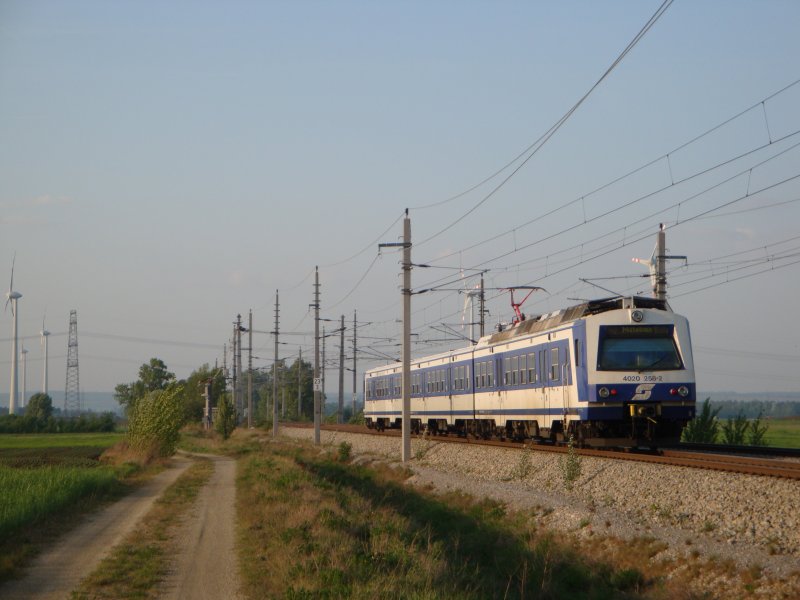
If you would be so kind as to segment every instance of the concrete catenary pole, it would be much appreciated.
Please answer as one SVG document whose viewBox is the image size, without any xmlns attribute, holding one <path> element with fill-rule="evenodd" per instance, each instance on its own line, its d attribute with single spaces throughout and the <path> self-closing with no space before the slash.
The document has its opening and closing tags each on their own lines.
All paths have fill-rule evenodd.
<svg viewBox="0 0 800 600">
<path fill-rule="evenodd" d="M 403 327 L 402 350 L 402 411 L 401 415 L 402 433 L 402 446 L 401 451 L 402 461 L 407 463 L 411 458 L 410 429 L 410 397 L 411 389 L 410 356 L 411 312 L 411 222 L 406 208 L 403 224 L 403 243 L 385 243 L 379 244 L 379 248 L 388 247 L 403 247 L 402 269 L 403 273 L 403 284 L 401 292 L 403 299 Z"/>
<path fill-rule="evenodd" d="M 273 437 L 277 437 L 278 433 L 278 420 L 277 401 L 278 379 L 278 360 L 279 338 L 279 291 L 276 289 L 275 304 L 274 342 L 273 382 L 272 407 L 272 416 L 273 424 L 272 433 Z"/>
<path fill-rule="evenodd" d="M 353 330 L 353 382 L 352 411 L 354 418 L 357 413 L 357 342 L 356 338 L 357 320 L 357 314 L 354 309 Z"/>
<path fill-rule="evenodd" d="M 302 347 L 300 347 L 298 357 L 298 394 L 297 399 L 298 411 L 302 404 Z"/>
<path fill-rule="evenodd" d="M 320 373 L 319 348 L 319 321 L 320 299 L 320 288 L 318 267 L 315 267 L 314 299 L 315 319 L 315 352 L 314 375 L 314 441 L 315 445 L 320 445 L 321 412 L 320 391 L 317 382 L 319 381 Z"/>
<path fill-rule="evenodd" d="M 411 460 L 410 424 L 410 400 L 411 384 L 410 361 L 411 305 L 411 222 L 406 208 L 406 215 L 404 219 L 403 248 L 403 310 L 402 371 L 402 461 L 407 462 Z"/>
<path fill-rule="evenodd" d="M 252 308 L 249 312 L 248 331 L 248 428 L 253 428 L 254 424 L 253 413 L 253 381 L 252 358 L 252 350 L 253 346 L 252 342 L 253 322 Z"/>
<path fill-rule="evenodd" d="M 345 326 L 344 324 L 345 316 L 341 314 L 340 335 L 339 379 L 338 400 L 338 407 L 337 422 L 342 425 L 343 422 L 344 394 L 344 340 Z"/>
<path fill-rule="evenodd" d="M 242 336 L 241 336 L 243 328 L 241 315 L 237 313 L 237 325 L 236 329 L 237 347 L 237 397 L 238 401 L 237 405 L 239 422 L 243 421 L 244 403 L 242 385 Z"/>
</svg>

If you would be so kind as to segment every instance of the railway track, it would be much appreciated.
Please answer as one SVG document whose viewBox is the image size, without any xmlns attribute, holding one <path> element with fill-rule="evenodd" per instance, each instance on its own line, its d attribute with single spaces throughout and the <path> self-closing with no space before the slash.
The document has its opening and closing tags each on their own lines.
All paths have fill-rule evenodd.
<svg viewBox="0 0 800 600">
<path fill-rule="evenodd" d="M 610 459 L 652 463 L 734 473 L 800 480 L 800 462 L 782 461 L 775 458 L 756 458 L 734 453 L 722 453 L 717 450 L 693 451 L 670 448 L 656 451 L 638 451 L 574 449 L 578 455 Z M 488 440 L 460 437 L 449 435 L 428 438 L 440 442 L 499 447 L 519 450 L 525 448 L 535 451 L 559 453 L 565 453 L 570 450 L 565 446 L 546 444 L 510 442 L 492 439 Z M 356 425 L 322 425 L 321 430 L 383 436 L 400 437 L 400 430 L 389 430 L 381 432 Z M 290 424 L 284 423 L 283 426 L 310 428 L 310 424 Z M 422 437 L 416 434 L 415 438 Z"/>
</svg>

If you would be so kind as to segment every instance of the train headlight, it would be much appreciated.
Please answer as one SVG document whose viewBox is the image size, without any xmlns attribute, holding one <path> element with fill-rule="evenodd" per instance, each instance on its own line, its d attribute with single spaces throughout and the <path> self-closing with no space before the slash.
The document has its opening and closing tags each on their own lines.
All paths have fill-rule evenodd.
<svg viewBox="0 0 800 600">
<path fill-rule="evenodd" d="M 631 313 L 631 318 L 633 321 L 638 323 L 642 321 L 644 317 L 644 313 L 640 310 L 633 310 Z"/>
<path fill-rule="evenodd" d="M 610 394 L 609 390 L 606 387 L 602 387 L 598 389 L 598 395 L 602 398 L 608 398 Z"/>
<path fill-rule="evenodd" d="M 678 389 L 678 394 L 682 397 L 686 397 L 689 395 L 689 391 L 688 387 L 684 385 L 685 386 L 680 386 Z"/>
</svg>

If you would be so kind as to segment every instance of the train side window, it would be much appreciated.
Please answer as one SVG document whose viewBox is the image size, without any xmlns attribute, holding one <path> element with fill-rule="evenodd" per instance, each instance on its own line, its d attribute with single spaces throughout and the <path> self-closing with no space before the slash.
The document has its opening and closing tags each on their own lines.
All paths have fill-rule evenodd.
<svg viewBox="0 0 800 600">
<path fill-rule="evenodd" d="M 574 362 L 576 367 L 581 367 L 581 339 L 574 339 Z"/>
<path fill-rule="evenodd" d="M 511 385 L 517 385 L 518 381 L 518 377 L 519 357 L 514 355 L 511 360 Z"/>
<path fill-rule="evenodd" d="M 528 382 L 534 384 L 532 383 L 536 383 L 536 368 L 535 353 L 527 354 L 528 370 Z"/>
<path fill-rule="evenodd" d="M 465 385 L 464 389 L 470 389 L 470 369 L 469 365 L 465 365 L 467 366 L 464 366 L 464 381 Z"/>
<path fill-rule="evenodd" d="M 504 357 L 504 375 L 503 382 L 506 386 L 510 385 L 510 381 L 511 361 L 510 357 Z"/>
<path fill-rule="evenodd" d="M 487 387 L 494 387 L 495 371 L 495 365 L 494 360 L 487 361 Z"/>
<path fill-rule="evenodd" d="M 560 378 L 559 351 L 558 347 L 550 349 L 550 360 L 551 364 L 550 369 L 550 379 L 557 382 Z"/>
<path fill-rule="evenodd" d="M 547 383 L 547 379 L 546 358 L 545 350 L 539 350 L 539 375 L 540 379 L 545 386 Z"/>
<path fill-rule="evenodd" d="M 526 355 L 520 355 L 519 358 L 519 380 L 518 378 L 520 384 L 525 384 L 526 382 L 527 367 L 526 364 Z"/>
</svg>

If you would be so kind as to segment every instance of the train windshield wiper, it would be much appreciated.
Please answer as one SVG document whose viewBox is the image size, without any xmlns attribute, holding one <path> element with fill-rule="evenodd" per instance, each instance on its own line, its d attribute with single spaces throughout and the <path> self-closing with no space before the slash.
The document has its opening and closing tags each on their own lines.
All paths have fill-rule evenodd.
<svg viewBox="0 0 800 600">
<path fill-rule="evenodd" d="M 644 371 L 649 370 L 656 366 L 663 361 L 672 355 L 665 353 L 658 359 L 652 363 L 644 367 L 638 369 L 638 372 L 641 373 Z"/>
</svg>

